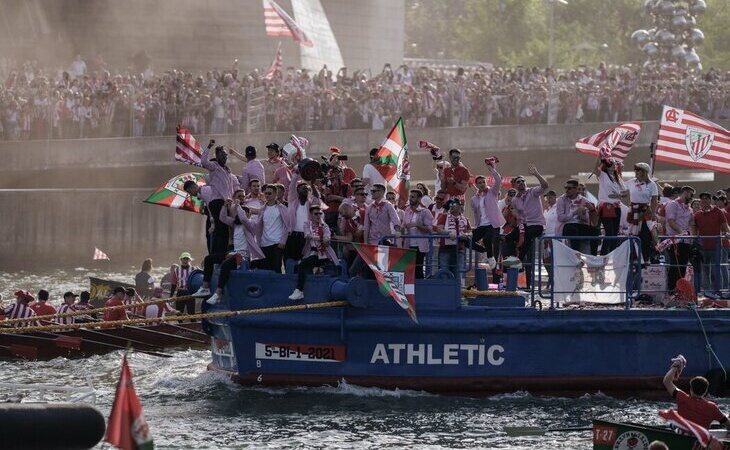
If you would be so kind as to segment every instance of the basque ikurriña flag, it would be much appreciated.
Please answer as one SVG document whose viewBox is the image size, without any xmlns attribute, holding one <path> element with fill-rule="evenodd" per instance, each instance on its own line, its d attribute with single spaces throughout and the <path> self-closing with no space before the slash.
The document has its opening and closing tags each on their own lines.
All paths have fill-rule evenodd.
<svg viewBox="0 0 730 450">
<path fill-rule="evenodd" d="M 164 184 L 157 188 L 157 190 L 147 198 L 144 202 L 198 213 L 202 213 L 203 204 L 201 200 L 195 197 L 191 197 L 183 188 L 186 181 L 193 180 L 200 186 L 206 185 L 205 175 L 201 173 L 184 173 L 174 177 Z"/>
<path fill-rule="evenodd" d="M 185 128 L 178 126 L 177 129 L 175 160 L 181 162 L 199 167 L 202 167 L 201 157 L 202 153 L 200 145 L 187 128 Z"/>
<path fill-rule="evenodd" d="M 675 410 L 666 410 L 664 411 L 659 411 L 659 416 L 671 425 L 675 426 L 681 430 L 696 437 L 704 449 L 709 446 L 712 440 L 712 436 L 708 430 L 692 421 L 688 420 L 683 417 Z"/>
<path fill-rule="evenodd" d="M 410 171 L 408 160 L 407 142 L 404 127 L 403 119 L 399 118 L 378 150 L 376 154 L 376 160 L 373 164 L 389 186 L 398 193 L 401 199 L 407 198 L 408 194 L 408 188 L 407 184 L 410 177 Z"/>
<path fill-rule="evenodd" d="M 688 111 L 671 107 L 664 105 L 656 147 L 656 160 L 663 161 L 679 165 L 700 168 L 718 172 L 730 173 L 730 132 L 714 123 Z"/>
<path fill-rule="evenodd" d="M 579 139 L 575 145 L 578 152 L 595 155 L 599 154 L 603 160 L 612 157 L 622 161 L 624 160 L 633 146 L 641 130 L 641 125 L 637 122 L 627 122 L 593 135 Z"/>
<path fill-rule="evenodd" d="M 142 406 L 134 388 L 131 371 L 127 361 L 126 354 L 123 358 L 119 381 L 117 385 L 115 397 L 109 419 L 105 438 L 105 442 L 123 450 L 150 450 L 154 448 L 153 442 L 148 425 L 143 415 Z"/>
<path fill-rule="evenodd" d="M 381 292 L 383 295 L 392 297 L 398 305 L 406 311 L 411 319 L 417 323 L 415 300 L 415 269 L 416 251 L 411 249 L 356 243 L 352 243 L 360 256 L 373 272 Z"/>
</svg>

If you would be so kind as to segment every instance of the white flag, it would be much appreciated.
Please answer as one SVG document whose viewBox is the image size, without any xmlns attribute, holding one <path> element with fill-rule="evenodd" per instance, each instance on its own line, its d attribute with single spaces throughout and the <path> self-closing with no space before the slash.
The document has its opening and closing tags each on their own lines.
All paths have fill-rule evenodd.
<svg viewBox="0 0 730 450">
<path fill-rule="evenodd" d="M 95 247 L 94 255 L 93 256 L 93 260 L 110 260 L 106 253 Z"/>
</svg>

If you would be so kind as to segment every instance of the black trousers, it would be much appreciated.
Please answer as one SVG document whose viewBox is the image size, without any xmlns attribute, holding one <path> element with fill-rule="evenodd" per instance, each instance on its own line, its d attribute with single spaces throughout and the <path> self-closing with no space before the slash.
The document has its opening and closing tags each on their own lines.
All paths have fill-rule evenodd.
<svg viewBox="0 0 730 450">
<path fill-rule="evenodd" d="M 488 257 L 492 257 L 496 258 L 499 254 L 499 244 L 500 230 L 490 225 L 485 226 L 478 226 L 473 232 L 472 247 L 478 252 L 486 252 Z M 480 241 L 482 241 L 482 245 L 478 245 Z"/>
<path fill-rule="evenodd" d="M 532 261 L 534 257 L 534 241 L 543 234 L 544 227 L 541 225 L 530 225 L 525 227 L 523 246 L 519 249 L 518 256 L 525 268 L 527 288 L 531 288 L 533 276 Z M 507 256 L 513 255 L 517 253 L 516 246 L 519 239 L 519 229 L 515 228 L 510 234 L 506 236 L 506 247 L 508 251 Z"/>
<path fill-rule="evenodd" d="M 685 276 L 687 263 L 688 263 L 690 254 L 691 246 L 687 243 L 682 242 L 673 245 L 668 249 L 668 253 L 670 265 L 668 277 L 668 288 L 670 291 L 675 289 L 677 281 Z"/>
<path fill-rule="evenodd" d="M 562 235 L 568 237 L 599 236 L 600 232 L 597 228 L 587 224 L 575 223 L 569 223 L 564 226 Z M 590 255 L 596 255 L 599 242 L 598 240 L 589 240 L 571 239 L 569 242 L 570 247 L 575 250 L 581 251 L 586 243 L 588 243 L 590 247 Z"/>
<path fill-rule="evenodd" d="M 196 299 L 192 298 L 187 300 L 177 301 L 175 303 L 175 308 L 182 314 L 186 314 L 186 309 L 188 314 L 195 314 L 195 300 Z M 180 289 L 176 291 L 176 296 L 183 296 L 188 295 L 191 293 L 186 289 Z"/>
<path fill-rule="evenodd" d="M 301 260 L 298 265 L 297 274 L 297 289 L 303 291 L 307 274 L 310 274 L 315 267 L 319 267 L 324 266 L 327 261 L 326 259 L 321 259 L 316 255 L 312 255 L 308 257 Z"/>
<path fill-rule="evenodd" d="M 616 217 L 610 218 L 601 217 L 601 223 L 604 229 L 604 233 L 606 237 L 614 237 L 618 235 L 621 217 L 619 212 Z M 605 256 L 619 246 L 620 242 L 619 240 L 611 239 L 607 239 L 602 242 L 600 254 Z"/>
<path fill-rule="evenodd" d="M 223 290 L 227 284 L 229 280 L 231 271 L 237 268 L 237 259 L 236 254 L 232 256 L 227 258 L 221 263 L 218 281 L 217 288 Z"/>
<path fill-rule="evenodd" d="M 287 240 L 284 252 L 285 259 L 293 259 L 298 261 L 302 259 L 303 251 L 305 243 L 304 233 L 302 232 L 292 231 Z"/>
<path fill-rule="evenodd" d="M 282 259 L 284 250 L 279 248 L 278 244 L 273 245 L 260 248 L 265 255 L 265 259 L 256 261 L 258 264 L 251 266 L 264 269 L 271 270 L 277 273 L 282 273 Z"/>
<path fill-rule="evenodd" d="M 229 242 L 229 226 L 220 221 L 219 217 L 221 210 L 224 205 L 224 200 L 220 199 L 217 199 L 210 202 L 208 206 L 211 215 L 215 223 L 215 227 L 211 237 L 210 254 L 225 252 L 228 248 Z"/>
<path fill-rule="evenodd" d="M 411 247 L 409 248 L 416 251 L 415 274 L 415 279 L 424 279 L 424 262 L 426 253 L 420 252 L 417 247 Z"/>
<path fill-rule="evenodd" d="M 204 275 L 203 281 L 210 283 L 214 269 L 215 264 L 221 264 L 226 258 L 228 252 L 222 252 L 220 253 L 210 254 L 205 257 L 203 261 L 203 265 Z"/>
</svg>

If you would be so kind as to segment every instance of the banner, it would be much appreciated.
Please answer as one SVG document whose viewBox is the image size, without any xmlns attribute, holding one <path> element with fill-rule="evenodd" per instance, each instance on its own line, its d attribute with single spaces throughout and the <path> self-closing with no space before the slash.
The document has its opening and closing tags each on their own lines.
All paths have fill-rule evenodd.
<svg viewBox="0 0 730 450">
<path fill-rule="evenodd" d="M 627 281 L 630 270 L 630 241 L 625 241 L 612 252 L 604 256 L 597 256 L 587 255 L 575 250 L 564 244 L 559 240 L 552 240 L 554 265 L 553 269 L 554 299 L 560 303 L 585 303 L 620 304 L 625 302 L 627 287 Z"/>
</svg>

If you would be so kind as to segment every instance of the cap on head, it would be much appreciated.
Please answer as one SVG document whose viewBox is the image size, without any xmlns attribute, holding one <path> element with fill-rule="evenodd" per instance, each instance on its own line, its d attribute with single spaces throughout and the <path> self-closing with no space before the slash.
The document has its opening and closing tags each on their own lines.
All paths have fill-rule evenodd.
<svg viewBox="0 0 730 450">
<path fill-rule="evenodd" d="M 640 170 L 646 172 L 647 174 L 650 173 L 651 169 L 649 165 L 649 164 L 641 162 L 634 165 L 634 170 Z"/>
<path fill-rule="evenodd" d="M 179 259 L 181 260 L 185 258 L 189 259 L 192 261 L 193 259 L 190 253 L 186 251 L 181 253 Z"/>
<path fill-rule="evenodd" d="M 113 294 L 116 294 L 115 295 L 119 293 L 125 293 L 125 288 L 120 286 L 114 287 Z"/>
<path fill-rule="evenodd" d="M 68 291 L 63 294 L 64 299 L 68 297 L 77 297 L 79 296 L 70 291 Z"/>
<path fill-rule="evenodd" d="M 271 143 L 267 145 L 266 144 L 266 148 L 270 150 L 274 150 L 280 153 L 281 149 L 277 143 Z"/>
</svg>

